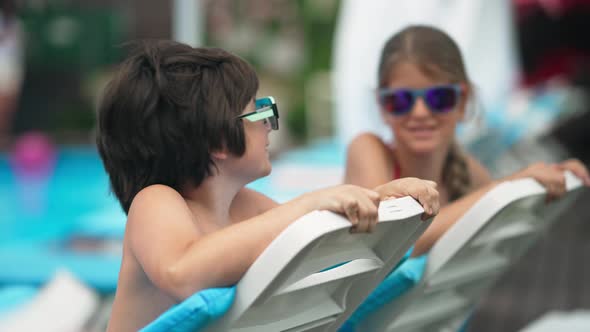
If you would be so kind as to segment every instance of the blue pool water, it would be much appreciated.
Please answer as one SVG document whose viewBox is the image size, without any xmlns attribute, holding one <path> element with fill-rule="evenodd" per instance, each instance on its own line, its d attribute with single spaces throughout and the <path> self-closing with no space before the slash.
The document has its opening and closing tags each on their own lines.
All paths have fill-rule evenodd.
<svg viewBox="0 0 590 332">
<path fill-rule="evenodd" d="M 126 219 L 114 197 L 109 191 L 108 179 L 96 150 L 92 147 L 61 147 L 58 152 L 55 170 L 51 176 L 43 181 L 34 181 L 16 176 L 12 170 L 7 155 L 0 155 L 0 244 L 12 241 L 32 240 L 58 238 L 74 232 L 87 232 L 95 235 L 122 236 Z M 341 180 L 341 175 L 331 169 L 339 169 L 344 163 L 345 156 L 343 147 L 330 140 L 317 142 L 307 147 L 281 154 L 278 160 L 273 161 L 273 174 L 248 185 L 281 202 L 319 186 L 335 184 Z"/>
<path fill-rule="evenodd" d="M 12 287 L 23 285 L 37 288 L 49 281 L 59 269 L 67 269 L 85 284 L 100 292 L 109 293 L 114 291 L 117 283 L 121 252 L 120 241 L 124 233 L 125 216 L 115 199 L 109 192 L 108 179 L 96 150 L 91 147 L 68 148 L 62 147 L 58 152 L 55 170 L 47 179 L 37 180 L 18 176 L 11 168 L 7 155 L 0 155 L 0 292 L 0 303 L 14 303 L 17 299 Z M 316 187 L 334 184 L 341 181 L 340 168 L 344 161 L 343 149 L 327 140 L 283 154 L 273 162 L 273 172 L 271 176 L 256 181 L 248 186 L 266 194 L 280 203 Z M 88 236 L 103 239 L 98 242 L 88 241 Z M 93 243 L 103 243 L 94 248 Z"/>
<path fill-rule="evenodd" d="M 0 155 L 0 230 L 0 243 L 13 240 L 47 238 L 61 235 L 83 226 L 101 227 L 95 217 L 101 215 L 105 217 L 103 223 L 106 228 L 119 223 L 123 224 L 124 216 L 113 197 L 109 194 L 107 177 L 97 152 L 93 148 L 87 147 L 79 148 L 63 148 L 59 150 L 55 170 L 49 178 L 39 180 L 17 176 L 11 168 L 7 155 Z"/>
</svg>

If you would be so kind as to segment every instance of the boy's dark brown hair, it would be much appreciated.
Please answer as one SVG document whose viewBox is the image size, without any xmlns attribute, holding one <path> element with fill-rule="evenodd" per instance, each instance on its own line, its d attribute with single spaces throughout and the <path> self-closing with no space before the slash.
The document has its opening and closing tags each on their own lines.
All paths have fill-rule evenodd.
<svg viewBox="0 0 590 332">
<path fill-rule="evenodd" d="M 162 184 L 169 186 L 180 192 L 187 186 L 198 186 L 215 168 L 210 152 L 224 148 L 240 157 L 245 151 L 245 140 L 242 122 L 235 119 L 254 97 L 258 88 L 258 79 L 254 70 L 246 61 L 222 49 L 210 48 L 194 48 L 177 42 L 162 40 L 135 42 L 133 52 L 121 65 L 114 77 L 107 86 L 99 106 L 98 119 L 97 146 L 110 180 L 112 190 L 127 214 L 133 199 L 138 192 L 149 185 Z"/>
</svg>

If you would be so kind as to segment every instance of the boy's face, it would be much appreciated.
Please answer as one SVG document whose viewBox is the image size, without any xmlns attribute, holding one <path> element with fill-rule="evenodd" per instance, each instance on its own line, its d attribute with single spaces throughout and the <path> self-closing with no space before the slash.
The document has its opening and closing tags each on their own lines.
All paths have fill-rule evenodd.
<svg viewBox="0 0 590 332">
<path fill-rule="evenodd" d="M 253 122 L 245 120 L 243 122 L 246 147 L 244 154 L 236 160 L 236 172 L 245 173 L 243 175 L 253 179 L 249 180 L 251 181 L 270 174 L 271 168 L 268 149 L 269 143 L 269 134 L 272 129 L 267 119 Z M 251 100 L 241 114 L 247 114 L 255 111 L 254 100 Z"/>
</svg>

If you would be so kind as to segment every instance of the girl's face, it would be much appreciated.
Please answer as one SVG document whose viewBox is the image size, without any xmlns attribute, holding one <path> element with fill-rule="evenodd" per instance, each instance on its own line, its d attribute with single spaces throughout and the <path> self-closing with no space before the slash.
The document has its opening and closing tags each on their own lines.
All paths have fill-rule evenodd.
<svg viewBox="0 0 590 332">
<path fill-rule="evenodd" d="M 382 105 L 381 110 L 385 122 L 392 128 L 396 144 L 404 147 L 408 151 L 420 155 L 426 155 L 442 149 L 447 149 L 453 141 L 456 125 L 464 117 L 466 94 L 463 89 L 459 94 L 454 107 L 450 110 L 443 112 L 432 112 L 424 99 L 424 95 L 416 98 L 410 110 L 402 114 L 391 114 Z M 427 89 L 432 87 L 448 85 L 454 83 L 444 79 L 434 79 L 424 74 L 420 68 L 411 62 L 401 62 L 393 68 L 387 89 Z"/>
</svg>

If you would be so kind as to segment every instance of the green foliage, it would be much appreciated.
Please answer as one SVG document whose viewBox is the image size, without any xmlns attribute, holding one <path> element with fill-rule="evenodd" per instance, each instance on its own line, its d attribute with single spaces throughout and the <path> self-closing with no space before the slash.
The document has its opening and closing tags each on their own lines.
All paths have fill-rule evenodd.
<svg viewBox="0 0 590 332">
<path fill-rule="evenodd" d="M 96 8 L 90 9 L 72 8 L 55 5 L 46 7 L 42 10 L 32 9 L 25 10 L 21 16 L 25 33 L 27 65 L 35 70 L 54 69 L 70 69 L 74 71 L 86 71 L 121 61 L 122 53 L 118 46 L 123 40 L 123 33 L 122 20 L 118 13 L 110 10 Z"/>
<path fill-rule="evenodd" d="M 287 124 L 289 131 L 293 135 L 293 139 L 298 142 L 301 142 L 305 140 L 307 136 L 306 115 L 305 108 L 303 103 L 298 103 L 287 115 Z"/>
</svg>

